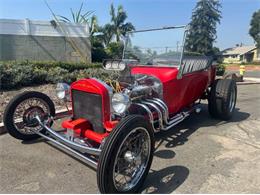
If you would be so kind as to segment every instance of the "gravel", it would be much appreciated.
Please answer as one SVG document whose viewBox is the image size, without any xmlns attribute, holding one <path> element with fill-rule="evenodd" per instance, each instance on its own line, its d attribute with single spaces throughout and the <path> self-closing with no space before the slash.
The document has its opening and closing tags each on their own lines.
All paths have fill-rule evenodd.
<svg viewBox="0 0 260 195">
<path fill-rule="evenodd" d="M 62 109 L 65 108 L 63 102 L 56 97 L 56 89 L 55 91 L 56 85 L 54 84 L 45 84 L 47 85 L 42 85 L 30 87 L 24 87 L 20 89 L 9 90 L 7 91 L 0 91 L 0 123 L 1 123 L 3 119 L 3 115 L 5 108 L 11 99 L 12 99 L 17 95 L 25 91 L 38 91 L 48 95 L 51 98 L 55 105 L 56 110 Z"/>
</svg>

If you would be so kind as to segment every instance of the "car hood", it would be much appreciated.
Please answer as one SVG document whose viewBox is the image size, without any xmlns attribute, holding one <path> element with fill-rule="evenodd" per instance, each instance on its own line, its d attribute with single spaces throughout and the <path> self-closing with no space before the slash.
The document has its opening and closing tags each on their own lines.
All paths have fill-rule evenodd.
<svg viewBox="0 0 260 195">
<path fill-rule="evenodd" d="M 156 77 L 162 81 L 160 82 L 168 82 L 168 81 L 176 79 L 178 74 L 178 69 L 175 67 L 162 67 L 144 66 L 137 66 L 132 68 L 132 74 L 141 74 L 150 75 Z"/>
</svg>

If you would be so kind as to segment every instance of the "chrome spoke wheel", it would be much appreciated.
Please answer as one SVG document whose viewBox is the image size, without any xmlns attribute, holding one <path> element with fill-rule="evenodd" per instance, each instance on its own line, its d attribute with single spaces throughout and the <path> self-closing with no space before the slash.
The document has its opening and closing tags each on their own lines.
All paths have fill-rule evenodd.
<svg viewBox="0 0 260 195">
<path fill-rule="evenodd" d="M 146 169 L 149 160 L 151 140 L 150 136 L 146 129 L 142 127 L 138 127 L 129 132 L 129 133 L 122 142 L 120 146 L 116 155 L 115 162 L 113 168 L 113 181 L 115 186 L 118 191 L 127 191 L 136 186 L 143 174 Z"/>
<path fill-rule="evenodd" d="M 17 130 L 21 133 L 31 135 L 29 134 L 34 134 L 35 131 L 39 131 L 43 128 L 34 120 L 35 116 L 39 116 L 42 120 L 47 116 L 50 114 L 50 110 L 49 106 L 46 102 L 39 98 L 30 98 L 23 101 L 19 104 L 17 106 L 15 109 L 13 116 L 13 122 Z"/>
</svg>

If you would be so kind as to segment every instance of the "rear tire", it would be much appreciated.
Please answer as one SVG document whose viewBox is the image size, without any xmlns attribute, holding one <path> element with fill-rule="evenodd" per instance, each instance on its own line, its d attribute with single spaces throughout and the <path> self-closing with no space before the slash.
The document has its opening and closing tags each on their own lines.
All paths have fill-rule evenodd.
<svg viewBox="0 0 260 195">
<path fill-rule="evenodd" d="M 30 128 L 39 128 L 38 132 L 44 130 L 38 126 L 40 125 L 36 122 L 30 122 L 30 117 L 34 115 L 33 114 L 37 113 L 41 114 L 41 119 L 45 119 L 43 118 L 50 116 L 55 116 L 55 108 L 54 104 L 50 98 L 46 95 L 42 93 L 34 91 L 26 91 L 16 96 L 10 101 L 5 110 L 3 118 L 3 121 L 6 129 L 10 135 L 17 139 L 26 140 L 30 140 L 38 138 L 39 136 L 30 130 Z M 14 119 L 17 112 L 21 114 L 23 116 L 18 116 L 21 118 L 19 124 L 15 124 L 15 119 Z M 31 104 L 28 104 L 28 106 L 24 105 L 25 109 L 20 110 L 19 112 L 19 106 L 21 106 L 27 102 L 25 101 L 28 101 L 31 100 Z M 37 103 L 38 100 L 38 105 Z"/>
<path fill-rule="evenodd" d="M 209 114 L 214 118 L 222 119 L 223 120 L 227 120 L 231 119 L 234 112 L 236 103 L 237 95 L 237 88 L 236 83 L 234 80 L 228 79 L 224 79 L 222 80 L 216 80 L 213 84 L 210 91 L 208 99 L 208 106 Z"/>
<path fill-rule="evenodd" d="M 139 190 L 143 183 L 149 171 L 152 162 L 154 149 L 154 133 L 148 121 L 144 117 L 136 115 L 132 115 L 127 117 L 121 121 L 117 126 L 111 133 L 105 142 L 99 159 L 97 173 L 97 181 L 99 189 L 101 193 L 135 193 Z M 125 178 L 125 184 L 120 184 L 124 182 Z M 123 170 L 121 166 L 124 166 Z M 122 179 L 119 179 L 121 175 Z M 131 176 L 129 180 L 129 175 Z"/>
</svg>

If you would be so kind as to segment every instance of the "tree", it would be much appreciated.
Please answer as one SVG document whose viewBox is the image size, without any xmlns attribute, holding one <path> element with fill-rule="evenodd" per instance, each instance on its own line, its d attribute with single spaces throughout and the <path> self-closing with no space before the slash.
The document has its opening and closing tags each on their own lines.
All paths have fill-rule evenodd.
<svg viewBox="0 0 260 195">
<path fill-rule="evenodd" d="M 108 46 L 111 42 L 113 38 L 114 34 L 113 27 L 111 24 L 108 24 L 104 25 L 104 26 L 100 28 L 100 31 L 102 34 L 100 37 L 105 46 Z"/>
<path fill-rule="evenodd" d="M 89 31 L 92 38 L 93 34 L 99 31 L 99 29 L 97 17 L 98 16 L 94 15 L 90 18 L 89 25 Z"/>
<path fill-rule="evenodd" d="M 132 23 L 128 22 L 125 22 L 127 18 L 127 15 L 122 6 L 123 5 L 118 6 L 117 10 L 117 14 L 114 7 L 112 3 L 111 5 L 110 12 L 111 17 L 112 29 L 113 34 L 116 36 L 116 40 L 119 44 L 121 37 L 125 37 L 128 31 L 131 31 L 135 29 Z"/>
<path fill-rule="evenodd" d="M 250 27 L 251 25 L 249 32 L 250 36 L 253 38 L 256 43 L 257 48 L 260 49 L 260 8 L 258 11 L 254 12 L 254 13 L 251 20 Z"/>
<path fill-rule="evenodd" d="M 102 62 L 104 59 L 109 58 L 109 57 L 105 50 L 104 46 L 100 40 L 95 38 L 96 37 L 93 37 L 91 42 L 92 42 L 91 52 L 92 56 L 92 62 Z"/>
<path fill-rule="evenodd" d="M 92 14 L 93 14 L 93 11 L 89 11 L 83 12 L 82 7 L 83 9 L 83 2 L 82 2 L 80 7 L 78 11 L 73 11 L 71 7 L 70 9 L 72 18 L 72 20 L 64 16 L 58 15 L 59 20 L 66 23 L 71 22 L 79 24 L 88 24 Z"/>
<path fill-rule="evenodd" d="M 121 59 L 123 55 L 123 50 L 124 46 L 122 42 L 112 42 L 110 43 L 109 43 L 106 49 L 106 52 L 109 57 L 113 59 Z"/>
<path fill-rule="evenodd" d="M 218 0 L 202 0 L 198 1 L 196 6 L 192 14 L 192 20 L 189 25 L 190 29 L 187 35 L 186 43 L 185 47 L 188 52 L 195 52 L 200 53 L 205 55 L 209 55 L 212 52 L 213 48 L 213 44 L 216 38 L 217 38 L 216 34 L 217 30 L 216 32 L 217 23 L 220 23 L 221 15 L 221 11 L 219 10 L 221 6 Z"/>
</svg>

